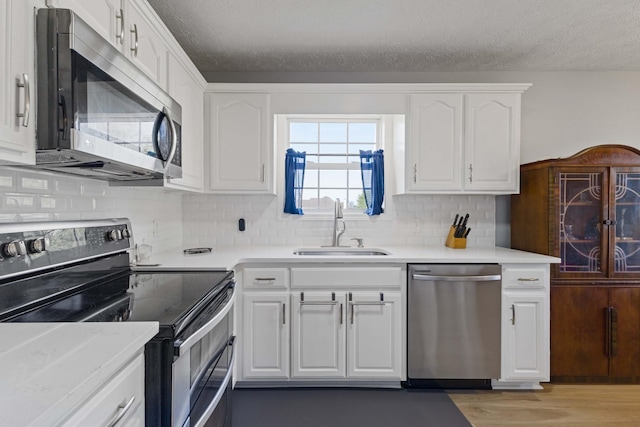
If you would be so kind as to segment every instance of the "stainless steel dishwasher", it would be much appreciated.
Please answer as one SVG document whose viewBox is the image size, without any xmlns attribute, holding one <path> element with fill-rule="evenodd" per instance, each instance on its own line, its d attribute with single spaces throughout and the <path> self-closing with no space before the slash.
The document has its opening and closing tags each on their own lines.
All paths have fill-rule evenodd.
<svg viewBox="0 0 640 427">
<path fill-rule="evenodd" d="M 439 387 L 490 388 L 490 378 L 500 378 L 501 349 L 501 266 L 493 264 L 417 264 L 409 266 L 408 299 L 408 372 L 406 385 L 412 387 Z"/>
</svg>

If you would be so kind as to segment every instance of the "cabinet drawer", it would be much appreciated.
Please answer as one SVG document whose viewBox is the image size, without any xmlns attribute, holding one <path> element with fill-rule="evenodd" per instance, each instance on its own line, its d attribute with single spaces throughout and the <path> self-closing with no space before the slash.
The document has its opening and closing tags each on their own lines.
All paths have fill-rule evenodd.
<svg viewBox="0 0 640 427">
<path fill-rule="evenodd" d="M 125 426 L 144 425 L 144 410 L 140 411 L 139 406 L 144 407 L 144 356 L 140 354 L 125 366 L 113 377 L 109 380 L 65 423 L 64 427 L 96 425 L 108 425 L 120 415 L 122 416 L 116 426 Z"/>
<path fill-rule="evenodd" d="M 321 288 L 348 287 L 352 289 L 356 287 L 378 288 L 383 287 L 400 287 L 402 282 L 402 271 L 400 267 L 388 267 L 326 268 L 318 267 L 320 268 L 291 268 L 291 282 L 293 288 Z"/>
<path fill-rule="evenodd" d="M 547 285 L 549 278 L 549 270 L 543 267 L 510 267 L 503 267 L 503 272 L 502 279 L 504 288 L 539 288 L 544 287 Z"/>
<path fill-rule="evenodd" d="M 247 268 L 243 270 L 243 285 L 245 289 L 284 289 L 288 288 L 289 282 L 289 270 L 286 268 Z"/>
</svg>

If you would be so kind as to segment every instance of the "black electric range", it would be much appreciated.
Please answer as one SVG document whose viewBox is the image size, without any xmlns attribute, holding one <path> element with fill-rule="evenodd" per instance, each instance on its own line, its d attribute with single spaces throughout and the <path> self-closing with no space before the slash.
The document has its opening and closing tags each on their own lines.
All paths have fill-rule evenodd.
<svg viewBox="0 0 640 427">
<path fill-rule="evenodd" d="M 130 252 L 134 247 L 130 222 L 126 219 L 67 222 L 0 224 L 0 322 L 85 322 L 158 321 L 160 326 L 159 333 L 145 346 L 146 382 L 146 425 L 169 426 L 195 425 L 197 420 L 212 418 L 228 420 L 230 376 L 233 360 L 232 310 L 235 297 L 233 271 L 137 271 L 130 269 Z M 197 352 L 198 357 L 190 357 L 191 349 Z M 181 390 L 182 395 L 176 396 L 175 389 Z"/>
</svg>

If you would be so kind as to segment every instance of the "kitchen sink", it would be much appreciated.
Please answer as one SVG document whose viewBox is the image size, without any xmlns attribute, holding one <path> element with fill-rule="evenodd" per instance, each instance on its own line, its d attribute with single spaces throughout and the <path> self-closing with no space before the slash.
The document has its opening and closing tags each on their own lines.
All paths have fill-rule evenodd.
<svg viewBox="0 0 640 427">
<path fill-rule="evenodd" d="M 327 247 L 325 248 L 303 248 L 294 250 L 293 255 L 317 256 L 385 256 L 391 253 L 381 249 L 364 248 L 338 247 Z"/>
</svg>

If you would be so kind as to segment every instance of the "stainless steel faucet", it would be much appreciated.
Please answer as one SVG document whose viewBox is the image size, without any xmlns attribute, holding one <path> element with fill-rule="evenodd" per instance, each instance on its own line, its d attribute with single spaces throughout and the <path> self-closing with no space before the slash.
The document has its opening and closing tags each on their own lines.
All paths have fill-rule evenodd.
<svg viewBox="0 0 640 427">
<path fill-rule="evenodd" d="M 342 207 L 340 199 L 336 197 L 334 208 L 333 233 L 332 243 L 331 247 L 340 247 L 340 238 L 344 233 L 346 229 L 346 225 L 343 219 L 342 221 L 343 216 Z M 341 230 L 338 229 L 338 220 L 341 220 L 342 226 Z"/>
</svg>

